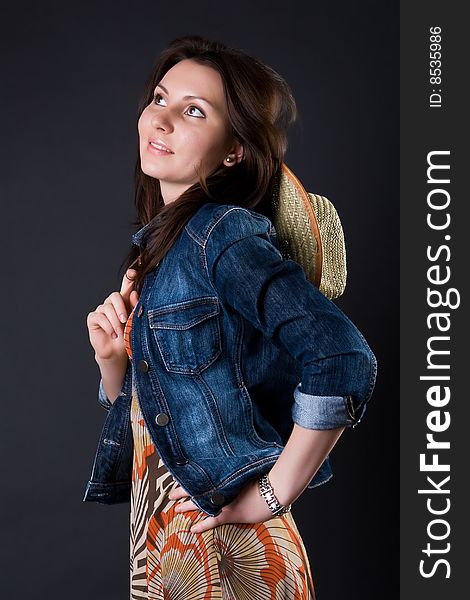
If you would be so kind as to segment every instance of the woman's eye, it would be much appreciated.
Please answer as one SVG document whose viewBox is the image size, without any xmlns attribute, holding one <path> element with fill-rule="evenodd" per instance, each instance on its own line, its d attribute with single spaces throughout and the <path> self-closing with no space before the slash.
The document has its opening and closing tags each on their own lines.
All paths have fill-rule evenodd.
<svg viewBox="0 0 470 600">
<path fill-rule="evenodd" d="M 198 111 L 199 111 L 200 115 L 203 117 L 205 117 L 204 113 L 197 107 L 195 106 L 190 106 L 188 110 L 194 109 Z M 198 117 L 198 115 L 191 115 L 189 116 L 194 116 Z"/>
<path fill-rule="evenodd" d="M 161 98 L 163 99 L 163 97 L 161 95 L 161 94 L 156 93 L 154 96 L 153 101 L 156 105 L 157 103 L 158 105 L 157 98 Z"/>
<path fill-rule="evenodd" d="M 199 112 L 199 114 L 192 114 L 188 112 L 189 116 L 194 116 L 198 118 L 205 118 L 205 115 L 197 106 L 193 105 L 188 108 L 188 111 L 195 110 Z M 157 105 L 160 105 L 159 101 L 160 99 L 164 100 L 163 96 L 161 94 L 157 93 L 155 93 L 153 99 L 153 103 Z"/>
</svg>

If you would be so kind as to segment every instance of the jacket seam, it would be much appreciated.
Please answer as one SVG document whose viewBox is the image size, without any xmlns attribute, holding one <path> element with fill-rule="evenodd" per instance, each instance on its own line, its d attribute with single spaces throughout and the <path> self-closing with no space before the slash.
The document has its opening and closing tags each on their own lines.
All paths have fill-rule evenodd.
<svg viewBox="0 0 470 600">
<path fill-rule="evenodd" d="M 244 473 L 249 472 L 254 469 L 254 467 L 267 463 L 272 462 L 274 458 L 276 461 L 281 453 L 277 453 L 272 455 L 259 459 L 244 466 L 238 469 L 219 483 L 217 486 L 210 489 L 202 493 L 197 495 L 196 498 L 207 494 L 219 490 L 230 483 Z"/>
<path fill-rule="evenodd" d="M 193 227 L 188 224 L 184 227 L 190 237 L 199 245 L 205 249 L 205 247 L 211 234 L 214 229 L 226 215 L 233 211 L 238 210 L 248 214 L 252 218 L 256 219 L 265 223 L 269 228 L 268 234 L 272 236 L 274 228 L 272 222 L 265 216 L 261 214 L 256 214 L 245 207 L 237 206 L 232 206 L 218 217 L 210 224 L 205 236 L 201 238 Z"/>
</svg>

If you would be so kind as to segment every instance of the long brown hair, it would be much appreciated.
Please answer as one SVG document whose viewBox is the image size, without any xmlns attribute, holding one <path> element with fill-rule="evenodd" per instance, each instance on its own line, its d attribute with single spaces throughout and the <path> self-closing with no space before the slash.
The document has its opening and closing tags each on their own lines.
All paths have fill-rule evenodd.
<svg viewBox="0 0 470 600">
<path fill-rule="evenodd" d="M 287 130 L 297 117 L 297 109 L 291 90 L 285 81 L 276 71 L 240 50 L 228 46 L 219 41 L 211 40 L 196 34 L 175 38 L 159 55 L 147 81 L 138 108 L 137 123 L 143 111 L 154 98 L 154 90 L 167 71 L 181 60 L 190 59 L 215 69 L 221 76 L 233 138 L 244 145 L 244 159 L 229 169 L 220 164 L 207 178 L 200 172 L 198 183 L 193 184 L 175 200 L 165 205 L 161 194 L 159 180 L 145 174 L 141 168 L 139 150 L 135 168 L 135 202 L 138 218 L 133 224 L 141 227 L 153 221 L 146 229 L 141 241 L 141 248 L 134 244 L 121 265 L 126 270 L 130 267 L 137 269 L 135 288 L 140 296 L 145 275 L 154 269 L 172 246 L 182 229 L 196 211 L 207 201 L 225 204 L 233 204 L 253 209 L 270 217 L 271 198 L 277 185 L 281 172 L 281 167 L 287 147 Z"/>
</svg>

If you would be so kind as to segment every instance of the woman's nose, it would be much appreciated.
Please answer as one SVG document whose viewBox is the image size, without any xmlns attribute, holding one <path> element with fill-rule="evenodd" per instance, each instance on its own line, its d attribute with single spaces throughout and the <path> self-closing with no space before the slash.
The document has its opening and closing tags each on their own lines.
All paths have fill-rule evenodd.
<svg viewBox="0 0 470 600">
<path fill-rule="evenodd" d="M 163 130 L 167 132 L 172 131 L 173 127 L 171 117 L 168 111 L 158 111 L 152 116 L 151 123 L 154 128 Z"/>
</svg>

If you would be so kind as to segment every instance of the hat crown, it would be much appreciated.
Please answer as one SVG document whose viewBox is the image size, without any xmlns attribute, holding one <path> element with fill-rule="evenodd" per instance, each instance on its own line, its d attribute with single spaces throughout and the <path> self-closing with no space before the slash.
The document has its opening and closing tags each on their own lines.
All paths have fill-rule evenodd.
<svg viewBox="0 0 470 600">
<path fill-rule="evenodd" d="M 284 257 L 295 260 L 302 266 L 309 281 L 319 288 L 324 295 L 330 299 L 338 297 L 344 292 L 347 276 L 345 241 L 341 222 L 334 206 L 327 197 L 308 192 L 284 162 L 278 188 L 273 200 L 273 221 L 280 250 Z"/>
</svg>

